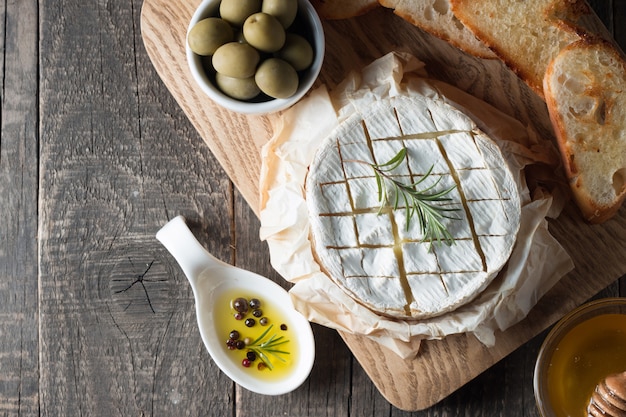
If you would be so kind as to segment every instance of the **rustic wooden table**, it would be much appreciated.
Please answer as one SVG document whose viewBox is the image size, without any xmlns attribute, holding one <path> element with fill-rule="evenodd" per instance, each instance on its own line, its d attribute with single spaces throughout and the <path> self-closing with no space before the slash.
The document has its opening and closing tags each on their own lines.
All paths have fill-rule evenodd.
<svg viewBox="0 0 626 417">
<path fill-rule="evenodd" d="M 0 416 L 183 416 L 448 416 L 537 416 L 532 391 L 532 368 L 545 331 L 433 407 L 419 412 L 405 412 L 393 406 L 382 396 L 336 332 L 314 324 L 318 355 L 310 379 L 294 393 L 278 397 L 263 397 L 238 388 L 216 368 L 206 353 L 196 326 L 192 294 L 184 276 L 153 235 L 164 224 L 179 213 L 187 217 L 197 238 L 217 257 L 282 282 L 269 265 L 266 245 L 258 240 L 259 221 L 165 87 L 153 67 L 142 42 L 140 23 L 141 0 L 124 2 L 63 0 L 48 1 L 18 0 L 0 4 L 2 59 L 0 66 L 1 107 L 0 174 L 0 384 Z M 626 3 L 620 0 L 598 0 L 590 3 L 624 49 L 626 30 L 618 24 L 626 18 Z M 621 278 L 597 296 L 626 296 L 626 279 Z"/>
</svg>

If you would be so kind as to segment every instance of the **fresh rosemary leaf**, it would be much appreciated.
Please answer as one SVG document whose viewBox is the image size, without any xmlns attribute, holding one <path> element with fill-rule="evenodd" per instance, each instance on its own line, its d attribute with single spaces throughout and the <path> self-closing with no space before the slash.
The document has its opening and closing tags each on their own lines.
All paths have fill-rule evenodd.
<svg viewBox="0 0 626 417">
<path fill-rule="evenodd" d="M 417 188 L 432 175 L 433 166 L 416 182 L 408 184 L 402 183 L 390 173 L 402 164 L 407 156 L 407 148 L 403 148 L 392 158 L 383 164 L 375 164 L 362 161 L 351 161 L 368 164 L 373 168 L 378 190 L 378 200 L 381 204 L 379 208 L 379 214 L 389 205 L 394 209 L 398 209 L 402 200 L 406 208 L 407 230 L 411 221 L 416 216 L 425 241 L 432 243 L 444 243 L 451 246 L 454 242 L 454 238 L 442 222 L 443 218 L 456 219 L 448 214 L 458 210 L 457 208 L 441 206 L 441 204 L 452 200 L 447 195 L 457 186 L 452 186 L 439 191 L 434 191 L 439 184 L 441 177 L 431 185 L 421 190 Z"/>
<path fill-rule="evenodd" d="M 289 342 L 284 336 L 277 336 L 277 334 L 272 334 L 268 339 L 264 340 L 273 327 L 273 323 L 256 339 L 246 347 L 250 350 L 254 351 L 261 360 L 271 371 L 274 368 L 270 356 L 276 360 L 283 362 L 287 361 L 280 355 L 289 355 L 291 352 L 280 350 L 278 347 Z"/>
<path fill-rule="evenodd" d="M 395 169 L 402 163 L 406 156 L 406 148 L 402 148 L 394 157 L 387 162 L 382 164 L 377 165 L 373 165 L 379 168 L 387 168 L 384 170 L 388 171 L 391 171 Z"/>
</svg>

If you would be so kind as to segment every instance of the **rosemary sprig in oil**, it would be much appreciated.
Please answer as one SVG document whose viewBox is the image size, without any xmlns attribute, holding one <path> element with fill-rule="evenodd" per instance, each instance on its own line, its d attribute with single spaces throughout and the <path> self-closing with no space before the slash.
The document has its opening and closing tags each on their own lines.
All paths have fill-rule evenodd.
<svg viewBox="0 0 626 417">
<path fill-rule="evenodd" d="M 290 352 L 282 350 L 279 347 L 289 342 L 290 341 L 283 336 L 279 336 L 275 333 L 266 339 L 266 337 L 274 325 L 270 325 L 258 338 L 246 346 L 247 349 L 254 351 L 264 364 L 271 370 L 273 369 L 272 358 L 283 362 L 287 361 L 280 355 L 289 355 Z"/>
<path fill-rule="evenodd" d="M 367 163 L 374 171 L 378 189 L 378 200 L 381 204 L 379 214 L 383 211 L 385 207 L 390 206 L 395 210 L 400 206 L 401 200 L 404 204 L 406 209 L 406 227 L 408 231 L 412 217 L 416 216 L 419 222 L 420 230 L 426 241 L 444 243 L 449 246 L 454 243 L 454 238 L 442 222 L 443 218 L 457 219 L 448 214 L 458 210 L 457 208 L 445 207 L 438 203 L 451 201 L 450 197 L 446 197 L 456 186 L 452 186 L 439 191 L 433 191 L 440 182 L 441 177 L 431 185 L 421 190 L 417 188 L 431 175 L 434 164 L 417 182 L 406 184 L 401 182 L 390 174 L 395 169 L 406 159 L 406 148 L 402 148 L 393 158 L 382 164 L 374 164 L 361 161 L 353 161 Z"/>
</svg>

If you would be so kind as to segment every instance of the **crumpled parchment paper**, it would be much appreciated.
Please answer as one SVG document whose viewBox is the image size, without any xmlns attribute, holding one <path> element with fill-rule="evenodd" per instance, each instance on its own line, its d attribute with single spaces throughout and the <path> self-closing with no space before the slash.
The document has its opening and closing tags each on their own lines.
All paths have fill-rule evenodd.
<svg viewBox="0 0 626 417">
<path fill-rule="evenodd" d="M 390 53 L 375 61 L 360 72 L 352 74 L 330 93 L 323 85 L 284 114 L 271 139 L 262 149 L 260 237 L 268 243 L 272 265 L 285 279 L 296 284 L 289 290 L 296 309 L 311 321 L 335 329 L 367 336 L 387 347 L 405 359 L 418 353 L 419 345 L 415 340 L 438 339 L 454 333 L 472 333 L 487 346 L 495 344 L 495 330 L 504 330 L 522 320 L 536 303 L 559 279 L 573 268 L 573 262 L 558 242 L 549 234 L 546 217 L 557 217 L 564 203 L 564 194 L 556 188 L 550 190 L 533 186 L 532 193 L 527 182 L 530 177 L 533 184 L 545 174 L 552 175 L 559 163 L 559 157 L 551 143 L 538 137 L 531 126 L 525 126 L 482 101 L 450 85 L 428 78 L 424 64 L 410 54 Z M 309 239 L 309 223 L 304 187 L 308 167 L 321 141 L 347 117 L 375 100 L 383 100 L 401 94 L 422 94 L 447 103 L 463 111 L 500 146 L 517 181 L 522 201 L 521 224 L 518 239 L 508 262 L 491 284 L 473 301 L 441 316 L 419 321 L 390 319 L 372 311 L 355 301 L 322 272 L 314 259 Z"/>
</svg>

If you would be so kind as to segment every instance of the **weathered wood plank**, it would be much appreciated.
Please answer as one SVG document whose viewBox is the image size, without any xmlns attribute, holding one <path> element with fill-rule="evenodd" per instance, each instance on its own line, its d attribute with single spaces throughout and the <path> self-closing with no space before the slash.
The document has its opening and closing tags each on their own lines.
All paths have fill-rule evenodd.
<svg viewBox="0 0 626 417">
<path fill-rule="evenodd" d="M 37 33 L 37 1 L 25 0 L 17 2 L 1 2 L 0 7 L 0 92 L 1 97 L 0 122 L 0 250 L 0 415 L 25 416 L 38 414 L 39 406 L 38 322 L 37 307 L 38 298 L 37 255 L 38 140 L 37 77 L 38 42 Z"/>
<path fill-rule="evenodd" d="M 613 24 L 614 22 L 612 14 L 612 9 L 614 4 L 614 0 L 588 0 L 589 4 L 609 31 L 613 32 L 614 25 Z M 616 1 L 619 2 L 619 0 Z"/>
<path fill-rule="evenodd" d="M 287 415 L 291 417 L 308 416 L 347 416 L 360 414 L 351 414 L 348 401 L 351 391 L 351 379 L 352 355 L 337 333 L 337 332 L 314 324 L 313 328 L 316 344 L 317 355 L 312 372 L 308 380 L 294 392 L 278 397 L 261 396 L 239 388 L 237 390 L 237 403 L 236 416 L 241 417 L 253 417 L 258 416 L 275 417 Z M 269 251 L 265 243 L 260 242 L 259 235 L 260 222 L 241 194 L 237 192 L 235 202 L 236 258 L 236 265 L 263 275 L 287 288 L 291 286 L 273 270 L 269 262 Z M 368 380 L 369 385 L 374 389 L 373 384 Z"/>
<path fill-rule="evenodd" d="M 612 21 L 617 22 L 624 22 L 626 18 L 626 2 L 618 0 L 614 0 L 613 4 L 612 15 Z M 614 36 L 617 41 L 622 47 L 622 49 L 626 48 L 626 27 L 622 24 L 618 24 L 614 26 L 613 32 Z"/>
<path fill-rule="evenodd" d="M 41 185 L 41 291 L 40 298 L 41 338 L 41 415 L 230 415 L 234 406 L 233 385 L 209 359 L 197 331 L 191 289 L 175 263 L 155 239 L 153 234 L 170 218 L 178 214 L 188 215 L 194 233 L 219 257 L 230 262 L 234 259 L 231 249 L 232 186 L 208 150 L 200 142 L 185 119 L 153 71 L 142 48 L 139 28 L 140 2 L 61 2 L 41 2 Z"/>
</svg>

